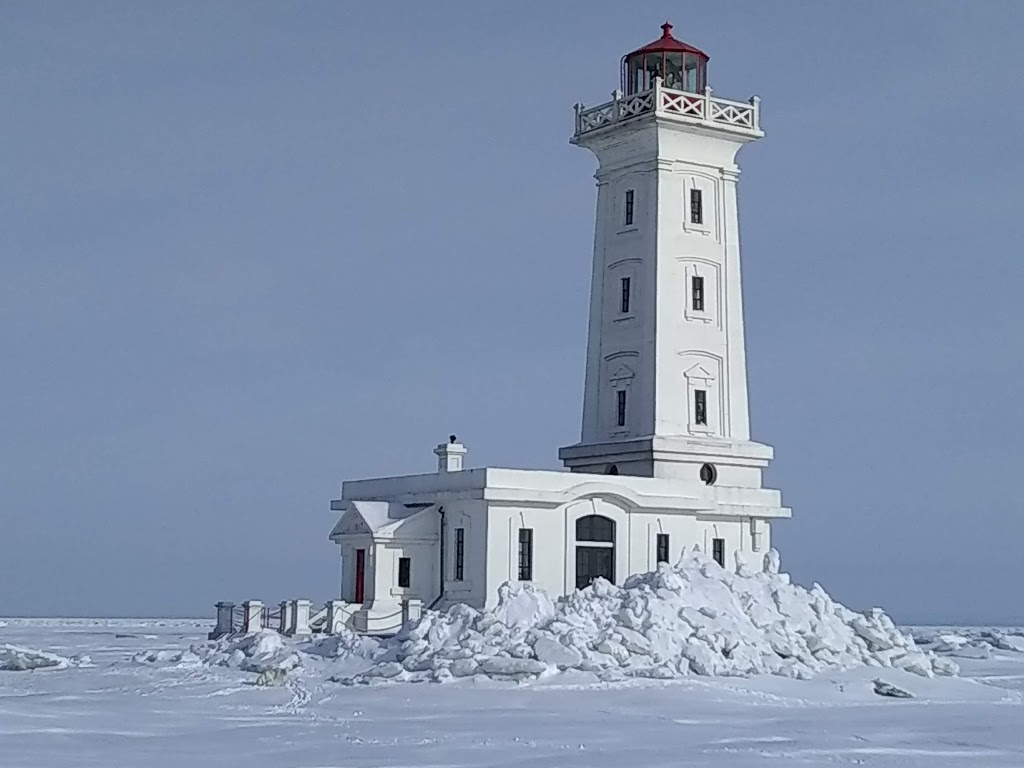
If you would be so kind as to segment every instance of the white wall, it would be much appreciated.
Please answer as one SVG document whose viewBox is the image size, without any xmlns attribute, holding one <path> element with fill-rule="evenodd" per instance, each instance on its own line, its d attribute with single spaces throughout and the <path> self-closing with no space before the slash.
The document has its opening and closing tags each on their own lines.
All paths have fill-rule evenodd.
<svg viewBox="0 0 1024 768">
<path fill-rule="evenodd" d="M 487 538 L 488 523 L 486 502 L 479 500 L 462 500 L 445 503 L 445 559 L 446 563 L 444 604 L 460 602 L 479 608 L 483 606 L 486 594 L 488 545 Z M 456 580 L 456 532 L 460 527 L 465 531 L 463 577 L 461 581 Z"/>
<path fill-rule="evenodd" d="M 753 539 L 749 519 L 701 517 L 690 514 L 627 512 L 621 502 L 606 497 L 573 501 L 556 509 L 498 505 L 491 505 L 487 541 L 489 556 L 487 571 L 486 603 L 489 607 L 496 603 L 498 586 L 507 581 L 518 582 L 518 532 L 520 528 L 533 528 L 533 584 L 556 596 L 567 594 L 575 589 L 575 522 L 580 517 L 595 513 L 613 519 L 616 524 L 616 583 L 621 584 L 629 575 L 655 569 L 657 533 L 667 533 L 670 537 L 670 561 L 675 562 L 684 551 L 697 547 L 711 557 L 713 538 L 725 538 L 726 568 L 734 569 L 739 559 L 758 569 L 770 545 L 769 525 L 763 522 L 760 552 L 753 552 Z"/>
</svg>

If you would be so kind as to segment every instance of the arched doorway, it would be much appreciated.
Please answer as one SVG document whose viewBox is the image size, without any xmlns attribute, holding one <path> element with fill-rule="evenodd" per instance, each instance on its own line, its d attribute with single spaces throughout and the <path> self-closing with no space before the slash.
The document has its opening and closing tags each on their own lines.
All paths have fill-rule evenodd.
<svg viewBox="0 0 1024 768">
<path fill-rule="evenodd" d="M 584 589 L 598 576 L 615 583 L 615 521 L 602 515 L 592 514 L 576 519 L 576 589 Z"/>
</svg>

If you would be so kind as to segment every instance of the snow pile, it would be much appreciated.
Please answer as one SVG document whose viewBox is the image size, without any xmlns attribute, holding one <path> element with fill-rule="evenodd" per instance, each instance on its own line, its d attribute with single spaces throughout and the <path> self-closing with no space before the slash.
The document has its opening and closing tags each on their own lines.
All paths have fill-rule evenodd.
<svg viewBox="0 0 1024 768">
<path fill-rule="evenodd" d="M 193 645 L 190 650 L 198 659 L 200 663 L 210 666 L 221 666 L 259 673 L 271 669 L 288 671 L 301 665 L 301 659 L 294 649 L 287 645 L 281 635 L 272 630 L 264 630 L 259 632 L 228 636 L 215 641 Z"/>
<path fill-rule="evenodd" d="M 606 681 L 635 677 L 670 679 L 688 675 L 735 675 L 768 674 L 804 678 L 821 671 L 864 665 L 898 668 L 924 676 L 957 674 L 955 663 L 921 650 L 879 608 L 859 614 L 835 602 L 818 584 L 808 590 L 790 583 L 789 575 L 778 573 L 778 555 L 773 551 L 765 558 L 765 571 L 730 573 L 698 551 L 685 556 L 675 567 L 663 563 L 657 571 L 630 577 L 621 588 L 599 579 L 590 587 L 554 602 L 544 593 L 529 586 L 502 586 L 497 607 L 484 613 L 460 604 L 443 613 L 429 612 L 395 638 L 377 663 L 363 674 L 337 680 L 349 684 L 388 680 L 441 682 L 474 675 L 519 681 L 568 669 L 589 672 Z"/>
<path fill-rule="evenodd" d="M 358 659 L 371 659 L 381 651 L 380 640 L 361 636 L 345 628 L 340 632 L 314 640 L 283 637 L 275 631 L 267 630 L 246 634 L 238 633 L 203 643 L 192 644 L 188 650 L 155 650 L 138 653 L 132 658 L 136 663 L 177 665 L 182 666 L 200 665 L 232 668 L 250 672 L 288 672 L 305 666 L 312 660 L 332 661 Z"/>
<path fill-rule="evenodd" d="M 346 628 L 342 628 L 340 632 L 326 636 L 320 639 L 301 645 L 298 649 L 301 654 L 320 657 L 327 659 L 372 658 L 380 651 L 381 645 L 380 641 L 374 638 L 359 635 Z"/>
<path fill-rule="evenodd" d="M 64 669 L 70 666 L 87 662 L 88 658 L 69 658 L 38 650 L 7 644 L 0 644 L 0 671 L 28 671 L 47 668 L 54 669 Z"/>
</svg>

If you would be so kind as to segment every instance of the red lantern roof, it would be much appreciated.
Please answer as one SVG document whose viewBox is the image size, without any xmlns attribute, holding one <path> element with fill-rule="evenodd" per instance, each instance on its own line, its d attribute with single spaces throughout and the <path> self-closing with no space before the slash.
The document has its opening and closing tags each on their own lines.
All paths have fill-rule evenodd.
<svg viewBox="0 0 1024 768">
<path fill-rule="evenodd" d="M 702 57 L 706 60 L 710 58 L 705 53 L 696 48 L 674 38 L 671 33 L 673 25 L 666 21 L 661 27 L 663 31 L 662 37 L 628 54 L 623 58 L 628 58 L 638 54 L 665 52 L 680 52 L 696 54 Z"/>
</svg>

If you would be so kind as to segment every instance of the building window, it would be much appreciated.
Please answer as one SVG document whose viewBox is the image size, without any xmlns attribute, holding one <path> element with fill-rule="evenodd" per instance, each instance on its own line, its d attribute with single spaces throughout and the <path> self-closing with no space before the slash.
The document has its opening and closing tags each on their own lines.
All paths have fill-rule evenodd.
<svg viewBox="0 0 1024 768">
<path fill-rule="evenodd" d="M 659 533 L 656 538 L 657 561 L 658 563 L 669 562 L 669 534 Z"/>
<path fill-rule="evenodd" d="M 634 220 L 634 190 L 630 189 L 625 192 L 625 225 L 629 226 L 633 224 Z"/>
<path fill-rule="evenodd" d="M 691 188 L 690 193 L 690 222 L 693 224 L 703 224 L 703 214 L 702 189 Z"/>
<path fill-rule="evenodd" d="M 695 311 L 704 311 L 705 307 L 704 292 L 704 278 L 701 276 L 693 276 L 691 279 L 691 289 L 692 309 Z"/>
<path fill-rule="evenodd" d="M 620 282 L 621 284 L 620 311 L 622 314 L 626 314 L 630 311 L 631 277 L 623 277 Z"/>
<path fill-rule="evenodd" d="M 713 558 L 720 566 L 725 567 L 725 541 L 721 538 L 714 538 L 712 541 L 712 554 Z"/>
<path fill-rule="evenodd" d="M 455 556 L 454 581 L 464 581 L 464 539 L 465 529 L 461 527 L 455 529 Z"/>
<path fill-rule="evenodd" d="M 717 479 L 717 470 L 713 464 L 706 463 L 701 466 L 699 473 L 700 479 L 707 485 L 713 485 Z"/>
<path fill-rule="evenodd" d="M 579 518 L 576 523 L 576 541 L 614 543 L 614 521 L 603 516 L 593 514 Z"/>
<path fill-rule="evenodd" d="M 626 423 L 626 404 L 627 392 L 624 390 L 617 390 L 617 426 L 624 427 Z"/>
<path fill-rule="evenodd" d="M 697 388 L 694 392 L 694 419 L 696 424 L 701 425 L 707 425 L 707 394 L 705 390 Z"/>
<path fill-rule="evenodd" d="M 398 587 L 407 588 L 411 586 L 411 558 L 407 557 L 400 557 L 398 563 Z"/>
<path fill-rule="evenodd" d="M 518 573 L 518 577 L 519 581 L 532 581 L 533 577 L 533 529 L 523 528 L 519 532 Z"/>
</svg>

